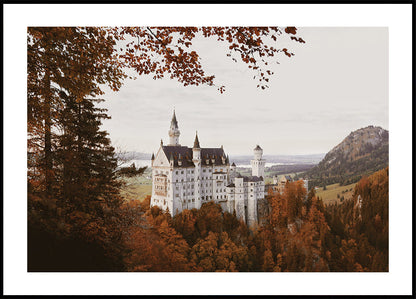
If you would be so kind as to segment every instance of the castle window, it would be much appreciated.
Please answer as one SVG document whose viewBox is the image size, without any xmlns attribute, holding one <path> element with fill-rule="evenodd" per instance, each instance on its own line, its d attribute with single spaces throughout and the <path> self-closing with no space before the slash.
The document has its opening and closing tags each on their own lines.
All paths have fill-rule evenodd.
<svg viewBox="0 0 416 299">
<path fill-rule="evenodd" d="M 181 174 L 185 173 L 183 172 L 185 171 L 181 171 Z"/>
<path fill-rule="evenodd" d="M 176 174 L 178 174 L 178 171 L 176 171 Z"/>
</svg>

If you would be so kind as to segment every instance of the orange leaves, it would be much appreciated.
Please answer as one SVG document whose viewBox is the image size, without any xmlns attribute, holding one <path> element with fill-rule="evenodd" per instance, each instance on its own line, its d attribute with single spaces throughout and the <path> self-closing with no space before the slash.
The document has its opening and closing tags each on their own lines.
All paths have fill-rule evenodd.
<svg viewBox="0 0 416 299">
<path fill-rule="evenodd" d="M 207 237 L 198 241 L 192 248 L 191 253 L 191 258 L 196 266 L 196 271 L 206 271 L 204 272 L 222 271 L 233 272 L 239 269 L 244 269 L 248 261 L 248 253 L 247 249 L 237 245 L 231 240 L 226 232 L 218 233 L 209 232 Z"/>
<path fill-rule="evenodd" d="M 296 33 L 296 29 L 297 31 L 296 27 L 286 27 L 285 30 L 286 33 L 295 35 Z"/>
<path fill-rule="evenodd" d="M 206 76 L 200 61 L 198 53 L 194 51 L 188 51 L 191 47 L 194 39 L 199 32 L 203 37 L 217 36 L 217 40 L 229 43 L 230 53 L 226 54 L 237 63 L 237 58 L 230 54 L 237 53 L 241 56 L 239 60 L 247 64 L 249 68 L 257 72 L 262 70 L 263 75 L 258 74 L 259 86 L 263 89 L 269 87 L 264 82 L 269 82 L 270 71 L 267 67 L 268 63 L 266 58 L 274 57 L 277 52 L 282 51 L 290 58 L 294 54 L 269 45 L 268 37 L 275 42 L 282 31 L 277 27 L 145 27 L 128 27 L 121 29 L 121 34 L 116 38 L 125 39 L 127 35 L 137 39 L 137 43 L 127 44 L 125 51 L 119 56 L 123 61 L 123 66 L 133 68 L 140 74 L 147 74 L 154 73 L 154 79 L 163 78 L 167 72 L 172 79 L 176 79 L 185 86 L 205 84 L 210 86 L 214 85 L 214 76 Z M 288 34 L 296 34 L 296 27 L 287 27 L 284 32 Z M 129 48 L 135 49 L 133 57 L 125 54 L 133 52 Z M 140 60 L 135 59 L 136 55 L 142 56 Z M 222 94 L 225 89 L 217 88 Z M 296 41 L 304 42 L 301 38 L 295 39 Z"/>
<path fill-rule="evenodd" d="M 288 52 L 287 48 L 283 48 L 282 50 L 286 56 L 290 57 L 295 54 Z"/>
<path fill-rule="evenodd" d="M 293 40 L 297 41 L 301 43 L 305 43 L 305 41 L 301 38 L 299 38 L 291 36 L 291 40 Z"/>
</svg>

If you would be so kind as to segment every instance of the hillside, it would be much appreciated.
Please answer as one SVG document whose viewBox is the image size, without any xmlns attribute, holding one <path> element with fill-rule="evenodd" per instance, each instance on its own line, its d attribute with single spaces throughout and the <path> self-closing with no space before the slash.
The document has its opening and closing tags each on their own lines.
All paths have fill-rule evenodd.
<svg viewBox="0 0 416 299">
<path fill-rule="evenodd" d="M 368 126 L 368 127 L 359 129 L 351 133 L 339 144 L 326 154 L 324 158 L 319 164 L 308 171 L 306 175 L 310 180 L 310 185 L 321 186 L 337 183 L 345 185 L 357 182 L 363 175 L 367 175 L 384 168 L 388 166 L 388 151 L 389 145 L 388 141 L 389 135 L 388 131 L 380 127 Z"/>
</svg>

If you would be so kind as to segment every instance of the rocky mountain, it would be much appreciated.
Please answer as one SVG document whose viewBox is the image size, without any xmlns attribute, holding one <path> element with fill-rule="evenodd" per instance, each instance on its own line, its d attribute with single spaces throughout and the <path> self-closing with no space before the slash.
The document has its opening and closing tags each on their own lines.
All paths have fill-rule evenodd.
<svg viewBox="0 0 416 299">
<path fill-rule="evenodd" d="M 311 169 L 306 174 L 310 180 L 312 185 L 321 186 L 334 183 L 347 184 L 357 182 L 362 176 L 367 175 L 384 168 L 388 166 L 388 161 L 389 135 L 388 131 L 380 127 L 370 126 L 362 128 L 350 133 L 343 141 L 326 154 L 324 158 L 318 165 Z"/>
</svg>

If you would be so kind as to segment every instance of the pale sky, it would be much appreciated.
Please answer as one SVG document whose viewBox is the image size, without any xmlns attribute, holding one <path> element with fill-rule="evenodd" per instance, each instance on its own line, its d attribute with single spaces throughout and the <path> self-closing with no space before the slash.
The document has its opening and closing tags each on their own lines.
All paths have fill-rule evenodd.
<svg viewBox="0 0 416 299">
<path fill-rule="evenodd" d="M 201 147 L 218 147 L 222 145 L 229 155 L 251 154 L 256 144 L 260 144 L 266 154 L 284 154 L 288 155 L 326 153 L 344 139 L 350 132 L 369 125 L 380 126 L 388 130 L 388 28 L 384 27 L 299 27 L 298 33 L 307 42 L 303 44 L 284 40 L 280 43 L 296 55 L 290 58 L 283 55 L 278 57 L 280 63 L 273 66 L 274 73 L 269 83 L 270 88 L 263 90 L 256 87 L 257 81 L 252 79 L 254 74 L 243 62 L 234 63 L 226 55 L 226 45 L 211 39 L 196 39 L 194 45 L 200 55 L 207 74 L 216 76 L 215 83 L 226 86 L 225 94 L 220 94 L 216 87 L 200 86 L 184 86 L 172 79 L 154 80 L 146 76 L 140 76 L 134 81 L 127 81 L 118 93 L 107 91 L 104 105 L 113 119 L 104 122 L 103 127 L 109 132 L 114 146 L 125 151 L 156 152 L 162 139 L 167 145 L 170 121 L 175 106 L 180 133 L 180 145 L 192 146 L 197 129 Z"/>
</svg>

